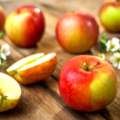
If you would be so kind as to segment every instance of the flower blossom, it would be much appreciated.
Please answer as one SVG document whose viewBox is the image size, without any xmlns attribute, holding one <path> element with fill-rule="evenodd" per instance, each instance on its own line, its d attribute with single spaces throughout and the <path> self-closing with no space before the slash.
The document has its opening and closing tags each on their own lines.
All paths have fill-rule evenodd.
<svg viewBox="0 0 120 120">
<path fill-rule="evenodd" d="M 0 64 L 1 66 L 2 60 L 6 60 L 6 56 L 9 56 L 10 54 L 9 45 L 8 44 L 4 44 L 0 49 Z"/>
<path fill-rule="evenodd" d="M 119 70 L 120 68 L 120 53 L 119 52 L 115 52 L 117 53 L 114 53 L 112 57 L 110 58 L 111 64 L 112 62 L 113 67 L 118 67 Z"/>
<path fill-rule="evenodd" d="M 101 53 L 102 54 L 98 54 L 99 57 L 105 60 L 105 54 Z"/>
<path fill-rule="evenodd" d="M 106 50 L 107 52 L 111 51 L 114 52 L 120 49 L 119 39 L 117 38 L 112 38 L 112 40 L 108 40 L 108 42 L 106 44 Z"/>
</svg>

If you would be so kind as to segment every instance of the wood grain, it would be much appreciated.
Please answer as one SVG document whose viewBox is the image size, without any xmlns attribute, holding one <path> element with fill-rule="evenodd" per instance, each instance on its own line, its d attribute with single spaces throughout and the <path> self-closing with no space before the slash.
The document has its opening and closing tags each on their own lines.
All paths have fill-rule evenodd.
<svg viewBox="0 0 120 120">
<path fill-rule="evenodd" d="M 0 38 L 0 45 L 7 43 L 10 45 L 10 49 L 12 54 L 7 58 L 7 64 L 5 68 L 0 67 L 0 71 L 6 73 L 6 68 L 8 67 L 18 60 L 32 54 L 42 52 L 46 53 L 55 52 L 57 55 L 57 67 L 53 74 L 48 78 L 38 83 L 28 85 L 24 85 L 20 84 L 22 91 L 22 95 L 20 100 L 18 104 L 14 109 L 1 113 L 0 114 L 0 120 L 107 120 L 119 120 L 120 118 L 120 87 L 119 87 L 117 96 L 116 97 L 114 101 L 109 106 L 102 110 L 94 112 L 89 113 L 81 112 L 76 111 L 68 107 L 63 101 L 60 95 L 58 86 L 58 82 L 59 76 L 61 69 L 66 62 L 70 59 L 81 54 L 72 54 L 68 53 L 61 48 L 58 43 L 56 39 L 55 32 L 56 24 L 59 18 L 64 14 L 68 12 L 77 11 L 85 11 L 89 12 L 97 19 L 98 23 L 100 26 L 100 35 L 105 32 L 102 26 L 100 25 L 98 17 L 98 12 L 99 8 L 103 2 L 105 0 L 91 0 L 93 1 L 85 0 L 72 0 L 34 0 L 35 1 L 29 0 L 12 0 L 6 1 L 8 0 L 4 1 L 0 1 L 0 4 L 4 9 L 7 15 L 14 9 L 20 6 L 28 4 L 30 5 L 34 5 L 40 8 L 43 12 L 45 16 L 46 23 L 46 27 L 44 35 L 40 41 L 34 46 L 30 48 L 21 48 L 14 45 L 10 40 L 5 33 L 5 31 L 3 35 L 1 40 Z M 96 55 L 100 52 L 99 39 L 98 43 L 88 52 L 84 54 L 91 55 Z M 120 77 L 119 70 L 115 69 L 116 75 L 117 73 L 118 82 L 120 85 Z M 114 35 L 110 33 L 107 33 L 108 38 L 112 37 Z M 119 36 L 119 34 L 113 34 L 116 36 Z"/>
</svg>

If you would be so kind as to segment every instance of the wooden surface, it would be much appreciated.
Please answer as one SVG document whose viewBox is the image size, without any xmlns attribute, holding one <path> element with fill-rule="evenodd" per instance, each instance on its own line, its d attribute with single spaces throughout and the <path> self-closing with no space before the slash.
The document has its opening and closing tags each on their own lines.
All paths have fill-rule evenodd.
<svg viewBox="0 0 120 120">
<path fill-rule="evenodd" d="M 0 0 L 0 4 L 4 9 L 7 15 L 12 10 L 20 6 L 30 4 L 30 5 L 34 5 L 40 8 L 43 12 L 45 16 L 46 24 L 46 29 L 43 37 L 41 41 L 37 43 L 38 44 L 34 47 L 30 48 L 20 48 L 14 45 L 4 33 L 2 38 L 0 41 L 0 45 L 3 44 L 7 43 L 10 45 L 10 49 L 12 54 L 8 57 L 7 62 L 8 63 L 5 69 L 0 67 L 0 71 L 6 73 L 6 68 L 8 67 L 18 60 L 32 54 L 40 52 L 50 53 L 51 52 L 55 52 L 57 55 L 57 67 L 53 74 L 48 78 L 45 80 L 41 82 L 29 85 L 20 85 L 22 90 L 22 93 L 21 98 L 18 104 L 14 109 L 1 113 L 0 114 L 0 120 L 120 120 L 120 86 L 118 89 L 118 93 L 114 101 L 108 106 L 104 109 L 99 111 L 89 113 L 81 112 L 76 111 L 70 108 L 65 104 L 60 96 L 59 90 L 58 87 L 58 80 L 60 71 L 62 67 L 67 61 L 75 56 L 79 55 L 81 54 L 71 54 L 66 52 L 59 46 L 55 36 L 55 30 L 56 24 L 59 18 L 64 14 L 68 12 L 77 11 L 85 11 L 90 13 L 95 17 L 98 22 L 100 26 L 100 32 L 101 34 L 105 32 L 101 25 L 100 25 L 98 17 L 98 12 L 99 8 L 103 2 L 105 0 L 49 0 L 8 0 L 10 1 L 4 0 Z M 89 52 L 84 54 L 95 55 L 97 55 L 98 51 L 99 53 L 98 47 L 94 46 Z M 120 84 L 120 70 L 115 69 L 117 75 L 118 81 L 119 86 Z M 119 34 L 115 34 L 107 33 L 107 37 L 119 36 Z M 98 41 L 97 46 L 99 46 L 99 42 Z"/>
</svg>

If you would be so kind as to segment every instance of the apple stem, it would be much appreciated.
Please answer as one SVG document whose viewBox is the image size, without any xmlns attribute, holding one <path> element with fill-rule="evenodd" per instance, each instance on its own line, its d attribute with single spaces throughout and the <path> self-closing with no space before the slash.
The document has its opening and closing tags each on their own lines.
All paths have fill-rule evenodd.
<svg viewBox="0 0 120 120">
<path fill-rule="evenodd" d="M 100 64 L 98 61 L 94 66 L 90 67 L 89 66 L 87 63 L 84 63 L 83 66 L 83 70 L 88 71 L 92 71 L 96 66 Z"/>
<path fill-rule="evenodd" d="M 15 73 L 18 74 L 17 70 L 15 70 Z"/>
<path fill-rule="evenodd" d="M 87 63 L 85 63 L 83 64 L 83 68 L 85 71 L 89 71 L 89 67 L 88 67 Z"/>
<path fill-rule="evenodd" d="M 98 61 L 95 65 L 90 68 L 89 67 L 89 71 L 92 71 L 97 65 L 101 65 L 100 64 Z"/>
</svg>

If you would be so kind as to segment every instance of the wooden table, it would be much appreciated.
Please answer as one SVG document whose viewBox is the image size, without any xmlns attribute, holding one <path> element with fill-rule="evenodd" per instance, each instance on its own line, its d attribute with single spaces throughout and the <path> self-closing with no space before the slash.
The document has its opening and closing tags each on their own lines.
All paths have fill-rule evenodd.
<svg viewBox="0 0 120 120">
<path fill-rule="evenodd" d="M 8 58 L 7 60 L 8 66 L 5 66 L 7 67 L 2 69 L 0 65 L 0 71 L 6 73 L 6 69 L 8 67 L 18 60 L 32 54 L 40 52 L 48 53 L 55 52 L 57 55 L 57 67 L 53 74 L 48 78 L 45 80 L 41 82 L 29 85 L 20 85 L 22 90 L 22 95 L 20 100 L 18 104 L 14 109 L 1 113 L 0 114 L 0 120 L 106 120 L 104 119 L 111 120 L 120 120 L 120 86 L 118 89 L 118 93 L 114 101 L 108 106 L 106 108 L 99 111 L 89 113 L 76 111 L 68 107 L 63 101 L 60 95 L 58 87 L 58 79 L 60 71 L 63 66 L 67 61 L 75 56 L 79 55 L 81 54 L 71 54 L 66 52 L 61 48 L 56 40 L 55 34 L 55 30 L 56 24 L 59 18 L 59 17 L 68 12 L 77 11 L 85 11 L 90 13 L 95 17 L 98 22 L 100 26 L 100 32 L 101 34 L 105 32 L 107 33 L 108 37 L 117 36 L 119 37 L 119 34 L 112 34 L 108 33 L 102 27 L 99 22 L 98 15 L 98 11 L 100 7 L 104 0 L 7 0 L 0 0 L 0 4 L 4 9 L 7 15 L 11 11 L 16 8 L 20 6 L 28 4 L 37 6 L 38 7 L 42 10 L 45 16 L 46 24 L 46 29 L 43 37 L 41 41 L 39 41 L 35 47 L 27 48 L 21 48 L 14 45 L 4 33 L 2 38 L 0 41 L 0 45 L 3 44 L 8 43 L 10 46 L 11 54 Z M 89 52 L 84 54 L 94 55 L 98 54 L 97 53 L 97 47 L 93 47 Z M 115 69 L 117 75 L 118 81 L 119 86 L 120 84 L 120 70 Z"/>
</svg>

